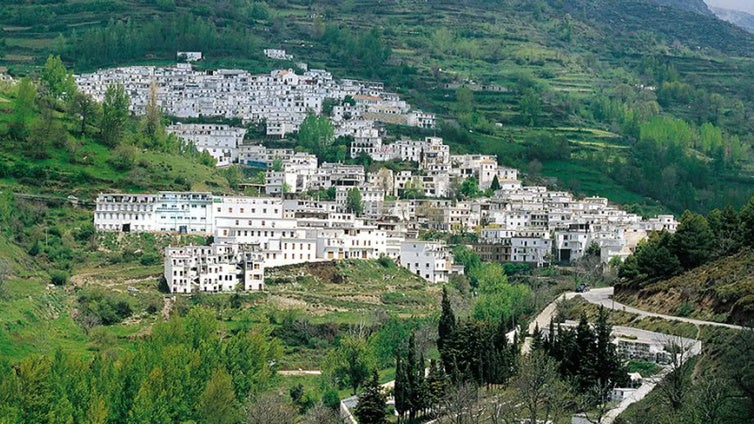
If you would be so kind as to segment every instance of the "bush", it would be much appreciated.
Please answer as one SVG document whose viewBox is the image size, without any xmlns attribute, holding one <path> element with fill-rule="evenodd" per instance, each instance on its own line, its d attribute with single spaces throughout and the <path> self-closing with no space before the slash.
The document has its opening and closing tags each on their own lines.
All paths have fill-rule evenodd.
<svg viewBox="0 0 754 424">
<path fill-rule="evenodd" d="M 54 270 L 50 272 L 50 279 L 52 284 L 58 286 L 62 286 L 66 284 L 69 277 L 67 272 L 59 270 Z"/>
<path fill-rule="evenodd" d="M 380 265 L 385 268 L 391 268 L 395 265 L 393 261 L 387 256 L 381 256 L 378 260 L 379 265 Z"/>
<path fill-rule="evenodd" d="M 161 259 L 160 255 L 153 253 L 148 253 L 141 256 L 139 261 L 141 265 L 145 266 L 156 265 L 160 263 Z"/>
<path fill-rule="evenodd" d="M 78 296 L 82 318 L 84 322 L 92 324 L 99 323 L 105 325 L 110 325 L 115 324 L 132 315 L 133 311 L 129 298 L 123 295 L 110 293 L 100 288 L 83 289 Z"/>
</svg>

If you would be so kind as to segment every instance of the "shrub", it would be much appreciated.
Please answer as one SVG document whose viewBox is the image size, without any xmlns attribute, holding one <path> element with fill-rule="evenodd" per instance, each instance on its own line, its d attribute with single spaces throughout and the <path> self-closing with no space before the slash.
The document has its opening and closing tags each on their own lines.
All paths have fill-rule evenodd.
<svg viewBox="0 0 754 424">
<path fill-rule="evenodd" d="M 148 253 L 141 256 L 139 261 L 141 265 L 145 266 L 156 265 L 160 263 L 161 259 L 160 255 L 153 253 Z"/>
<path fill-rule="evenodd" d="M 58 286 L 62 286 L 66 284 L 69 277 L 67 272 L 59 270 L 54 270 L 50 272 L 50 279 L 52 284 Z"/>
<path fill-rule="evenodd" d="M 104 325 L 110 325 L 118 323 L 130 316 L 133 312 L 129 297 L 119 294 L 110 293 L 100 288 L 83 289 L 78 296 L 83 321 L 90 323 L 100 323 Z"/>
<path fill-rule="evenodd" d="M 379 265 L 380 265 L 385 268 L 391 268 L 395 265 L 393 261 L 387 256 L 381 256 L 378 260 Z"/>
</svg>

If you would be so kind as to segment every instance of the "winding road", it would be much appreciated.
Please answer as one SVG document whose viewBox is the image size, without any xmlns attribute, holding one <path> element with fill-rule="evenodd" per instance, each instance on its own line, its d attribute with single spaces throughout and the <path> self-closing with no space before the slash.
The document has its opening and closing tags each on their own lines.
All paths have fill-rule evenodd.
<svg viewBox="0 0 754 424">
<path fill-rule="evenodd" d="M 576 296 L 581 296 L 590 303 L 603 306 L 608 309 L 623 311 L 645 317 L 654 317 L 672 321 L 676 321 L 699 325 L 713 326 L 741 330 L 748 329 L 746 327 L 723 323 L 686 318 L 655 313 L 642 310 L 614 301 L 611 297 L 614 293 L 613 287 L 593 289 L 587 292 L 578 293 L 574 292 L 568 292 L 563 294 L 554 302 L 550 304 L 530 323 L 529 330 L 530 335 L 534 330 L 537 324 L 541 330 L 547 328 L 550 322 L 557 310 L 557 301 L 563 299 L 570 299 Z"/>
</svg>

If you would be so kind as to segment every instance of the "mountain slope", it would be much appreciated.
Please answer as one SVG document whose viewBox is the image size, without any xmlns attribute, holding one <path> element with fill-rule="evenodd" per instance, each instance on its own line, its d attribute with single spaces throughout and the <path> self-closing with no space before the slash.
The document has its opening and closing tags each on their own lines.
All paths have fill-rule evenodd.
<svg viewBox="0 0 754 424">
<path fill-rule="evenodd" d="M 714 261 L 665 281 L 647 284 L 636 292 L 621 290 L 620 286 L 616 286 L 616 300 L 630 304 L 646 310 L 665 314 L 685 316 L 706 320 L 749 326 L 753 324 L 754 314 L 754 251 L 748 249 L 731 256 Z"/>
<path fill-rule="evenodd" d="M 713 16 L 714 14 L 703 0 L 652 0 L 659 4 L 674 7 L 680 9 L 689 11 L 700 14 L 709 16 Z"/>
<path fill-rule="evenodd" d="M 665 39 L 668 44 L 678 43 L 693 50 L 709 50 L 750 57 L 754 54 L 754 37 L 742 29 L 720 20 L 711 13 L 701 13 L 689 3 L 684 9 L 677 6 L 682 2 L 674 1 L 665 4 L 644 0 L 604 0 L 598 1 L 576 0 L 563 3 L 563 10 L 577 17 L 609 30 L 617 36 L 607 38 L 608 45 L 615 49 L 625 51 L 627 41 L 626 37 L 638 32 L 653 33 Z"/>
<path fill-rule="evenodd" d="M 754 33 L 754 15 L 742 11 L 713 7 L 712 10 L 718 18 L 725 21 L 733 24 L 750 32 Z"/>
</svg>

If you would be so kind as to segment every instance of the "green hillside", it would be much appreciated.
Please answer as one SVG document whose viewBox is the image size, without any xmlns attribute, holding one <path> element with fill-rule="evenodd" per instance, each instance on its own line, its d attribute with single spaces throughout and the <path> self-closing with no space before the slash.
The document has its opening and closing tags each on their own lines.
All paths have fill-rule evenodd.
<svg viewBox="0 0 754 424">
<path fill-rule="evenodd" d="M 754 276 L 751 265 L 754 260 L 754 253 L 750 250 L 744 250 L 736 254 L 714 261 L 670 279 L 645 285 L 636 291 L 628 290 L 621 292 L 617 299 L 642 309 L 665 314 L 686 316 L 698 319 L 744 325 L 751 325 L 754 314 Z"/>
<path fill-rule="evenodd" d="M 750 197 L 754 171 L 752 156 L 752 123 L 747 117 L 754 104 L 752 53 L 754 36 L 704 12 L 701 2 L 653 2 L 646 0 L 550 1 L 388 2 L 354 1 L 340 2 L 242 2 L 101 0 L 97 1 L 48 1 L 6 5 L 0 13 L 5 49 L 4 61 L 12 73 L 23 74 L 39 67 L 49 53 L 59 54 L 78 73 L 101 67 L 139 63 L 172 64 L 177 50 L 201 50 L 207 58 L 200 67 L 241 67 L 258 73 L 290 64 L 268 60 L 260 52 L 265 47 L 284 48 L 312 67 L 324 67 L 339 76 L 378 79 L 420 108 L 438 113 L 444 119 L 440 133 L 456 151 L 497 153 L 502 163 L 523 169 L 533 182 L 545 183 L 582 194 L 608 196 L 645 214 L 668 210 L 679 213 L 688 208 L 702 212 L 728 204 L 741 205 Z M 662 137 L 645 127 L 657 115 L 681 119 L 690 126 Z M 472 87 L 472 95 L 459 96 L 459 86 Z"/>
</svg>

